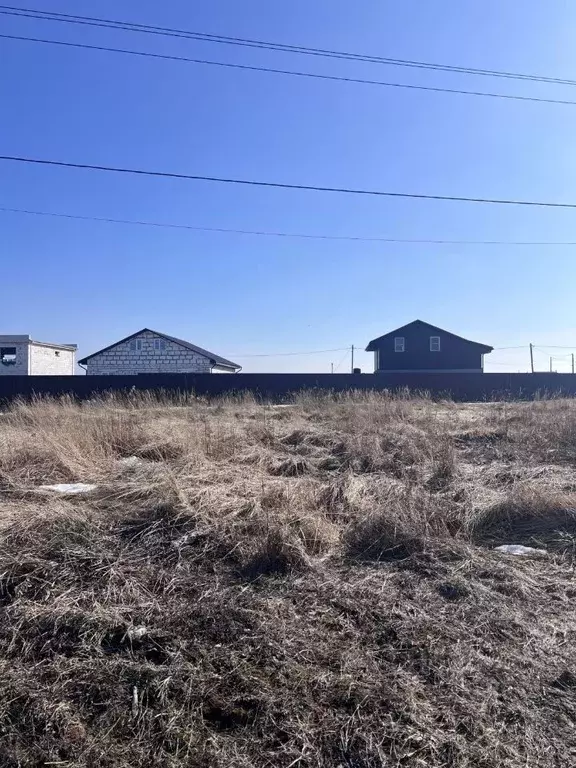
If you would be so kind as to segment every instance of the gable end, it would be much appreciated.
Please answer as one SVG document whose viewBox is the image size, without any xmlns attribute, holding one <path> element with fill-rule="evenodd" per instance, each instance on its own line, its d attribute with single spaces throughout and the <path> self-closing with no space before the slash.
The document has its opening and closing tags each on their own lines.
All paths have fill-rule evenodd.
<svg viewBox="0 0 576 768">
<path fill-rule="evenodd" d="M 420 320 L 416 320 L 374 339 L 368 345 L 365 351 L 372 352 L 377 351 L 383 344 L 387 340 L 393 337 L 401 337 L 413 330 L 429 332 L 430 335 L 437 336 L 445 336 L 465 343 L 478 348 L 478 351 L 482 354 L 487 354 L 493 351 L 493 347 L 467 339 L 451 332 Z"/>
</svg>

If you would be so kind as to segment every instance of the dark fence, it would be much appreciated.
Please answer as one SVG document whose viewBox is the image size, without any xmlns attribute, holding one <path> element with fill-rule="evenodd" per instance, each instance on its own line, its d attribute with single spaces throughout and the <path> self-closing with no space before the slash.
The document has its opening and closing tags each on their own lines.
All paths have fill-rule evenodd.
<svg viewBox="0 0 576 768">
<path fill-rule="evenodd" d="M 193 392 L 199 395 L 212 396 L 234 393 L 251 392 L 258 396 L 278 400 L 300 390 L 317 390 L 341 392 L 352 390 L 396 391 L 406 389 L 429 392 L 434 397 L 449 396 L 456 400 L 475 401 L 506 399 L 529 399 L 539 395 L 551 394 L 576 395 L 576 375 L 547 373 L 524 374 L 510 373 L 431 373 L 348 374 L 249 374 L 153 374 L 126 376 L 0 376 L 0 402 L 6 402 L 18 397 L 71 395 L 83 399 L 102 392 L 137 390 L 156 390 Z"/>
</svg>

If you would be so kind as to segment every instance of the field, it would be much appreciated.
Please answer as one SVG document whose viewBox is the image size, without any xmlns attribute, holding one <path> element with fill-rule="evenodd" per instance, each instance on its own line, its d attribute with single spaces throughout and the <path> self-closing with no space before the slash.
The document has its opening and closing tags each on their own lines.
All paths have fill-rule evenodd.
<svg viewBox="0 0 576 768">
<path fill-rule="evenodd" d="M 576 401 L 555 399 L 523 403 L 453 404 L 412 397 L 358 394 L 334 398 L 301 394 L 289 406 L 264 405 L 247 398 L 209 403 L 194 399 L 112 398 L 78 404 L 66 400 L 16 404 L 0 416 L 0 767 L 54 766 L 105 768 L 381 768 L 544 768 L 576 765 Z M 43 485 L 84 482 L 95 487 L 71 496 Z M 494 549 L 503 544 L 522 544 L 542 551 L 513 556 Z"/>
</svg>

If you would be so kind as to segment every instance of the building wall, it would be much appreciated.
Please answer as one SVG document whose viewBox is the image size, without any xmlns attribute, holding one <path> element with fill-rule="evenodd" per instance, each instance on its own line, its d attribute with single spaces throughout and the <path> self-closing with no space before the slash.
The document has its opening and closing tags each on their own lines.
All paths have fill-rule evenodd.
<svg viewBox="0 0 576 768">
<path fill-rule="evenodd" d="M 459 339 L 441 332 L 436 332 L 426 328 L 404 328 L 397 334 L 405 337 L 405 352 L 395 352 L 395 335 L 387 336 L 379 342 L 376 356 L 377 364 L 376 371 L 395 371 L 400 372 L 433 371 L 455 372 L 459 371 L 478 372 L 483 371 L 483 361 L 480 347 L 473 343 Z M 440 336 L 440 352 L 430 352 L 430 336 Z"/>
<path fill-rule="evenodd" d="M 74 375 L 75 371 L 75 360 L 76 354 L 74 350 L 63 349 L 47 344 L 42 344 L 31 342 L 29 356 L 30 362 L 29 375 Z"/>
<path fill-rule="evenodd" d="M 151 332 L 147 331 L 133 338 L 142 340 L 142 349 L 139 351 L 131 349 L 131 340 L 123 342 L 89 359 L 87 363 L 87 375 L 128 375 L 142 373 L 211 373 L 211 364 L 208 358 L 167 340 Z M 154 350 L 154 338 L 165 342 L 165 349 L 160 351 Z"/>
<path fill-rule="evenodd" d="M 17 341 L 18 337 L 6 337 L 0 336 L 0 348 L 16 348 L 16 359 L 15 364 L 7 365 L 0 363 L 0 376 L 23 375 L 27 375 L 29 362 L 28 352 L 29 348 L 29 340 L 27 336 L 22 336 L 20 341 Z"/>
</svg>

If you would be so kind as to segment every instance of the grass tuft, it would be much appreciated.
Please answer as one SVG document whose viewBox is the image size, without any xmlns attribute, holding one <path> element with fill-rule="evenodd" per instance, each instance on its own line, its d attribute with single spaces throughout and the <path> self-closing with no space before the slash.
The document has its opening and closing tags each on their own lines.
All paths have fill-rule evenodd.
<svg viewBox="0 0 576 768">
<path fill-rule="evenodd" d="M 471 523 L 472 536 L 476 541 L 495 544 L 514 543 L 544 546 L 564 546 L 572 536 L 576 539 L 576 496 L 563 496 L 527 488 L 522 488 L 501 501 L 479 512 Z"/>
</svg>

